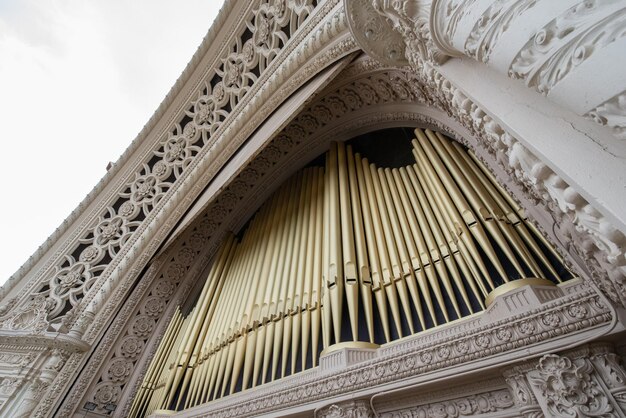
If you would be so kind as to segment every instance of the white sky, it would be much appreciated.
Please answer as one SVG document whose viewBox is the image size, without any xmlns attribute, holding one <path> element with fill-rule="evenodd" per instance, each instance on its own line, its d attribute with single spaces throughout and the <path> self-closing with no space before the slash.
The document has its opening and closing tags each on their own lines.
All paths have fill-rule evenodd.
<svg viewBox="0 0 626 418">
<path fill-rule="evenodd" d="M 1 147 L 0 178 L 3 184 L 0 205 L 0 285 L 13 274 L 61 223 L 103 176 L 108 162 L 116 160 L 149 119 L 193 55 L 221 7 L 221 0 L 0 0 L 0 143 Z"/>
</svg>

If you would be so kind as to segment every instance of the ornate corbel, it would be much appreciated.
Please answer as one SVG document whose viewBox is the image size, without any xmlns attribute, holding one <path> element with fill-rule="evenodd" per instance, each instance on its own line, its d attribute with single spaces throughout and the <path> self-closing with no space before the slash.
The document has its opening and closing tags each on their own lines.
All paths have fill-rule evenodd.
<svg viewBox="0 0 626 418">
<path fill-rule="evenodd" d="M 343 0 L 350 28 L 352 33 L 360 47 L 369 55 L 387 65 L 402 66 L 409 64 L 416 65 L 426 62 L 437 65 L 446 61 L 450 55 L 442 50 L 434 40 L 432 28 L 431 9 L 434 2 L 430 0 Z"/>
</svg>

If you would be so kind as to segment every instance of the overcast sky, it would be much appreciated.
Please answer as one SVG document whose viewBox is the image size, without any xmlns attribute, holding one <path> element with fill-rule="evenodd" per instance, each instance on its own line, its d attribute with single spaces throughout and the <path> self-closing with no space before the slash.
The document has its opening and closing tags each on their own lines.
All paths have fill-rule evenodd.
<svg viewBox="0 0 626 418">
<path fill-rule="evenodd" d="M 0 176 L 3 188 L 0 200 L 0 284 L 13 274 L 61 223 L 103 176 L 108 162 L 116 160 L 149 119 L 193 55 L 221 7 L 221 0 L 0 0 L 0 139 L 1 149 Z"/>
</svg>

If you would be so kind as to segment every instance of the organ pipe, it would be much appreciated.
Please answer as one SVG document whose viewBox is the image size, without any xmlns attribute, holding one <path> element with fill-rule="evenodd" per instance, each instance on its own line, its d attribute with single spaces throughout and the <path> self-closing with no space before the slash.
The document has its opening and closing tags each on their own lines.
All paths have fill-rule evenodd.
<svg viewBox="0 0 626 418">
<path fill-rule="evenodd" d="M 301 170 L 276 190 L 238 236 L 229 233 L 219 248 L 194 307 L 188 313 L 177 307 L 154 355 L 132 405 L 129 416 L 143 416 L 159 409 L 184 409 L 263 384 L 318 364 L 320 353 L 338 343 L 362 341 L 379 344 L 455 320 L 484 308 L 483 299 L 492 289 L 508 281 L 529 277 L 547 278 L 559 282 L 568 276 L 556 253 L 526 218 L 523 211 L 472 153 L 438 133 L 417 129 L 411 146 L 415 162 L 401 167 L 383 167 L 355 152 L 352 145 L 332 143 L 323 168 L 315 165 Z"/>
</svg>

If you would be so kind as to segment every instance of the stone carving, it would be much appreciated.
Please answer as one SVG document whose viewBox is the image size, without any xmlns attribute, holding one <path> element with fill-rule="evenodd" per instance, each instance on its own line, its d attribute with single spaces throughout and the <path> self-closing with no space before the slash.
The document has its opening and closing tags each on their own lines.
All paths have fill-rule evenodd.
<svg viewBox="0 0 626 418">
<path fill-rule="evenodd" d="M 512 21 L 516 19 L 527 10 L 535 6 L 538 0 L 501 0 L 493 2 L 483 13 L 482 16 L 478 19 L 465 43 L 465 54 L 479 61 L 486 63 L 489 61 L 490 55 L 494 47 L 498 42 L 501 36 L 508 28 Z"/>
<path fill-rule="evenodd" d="M 50 300 L 40 296 L 36 296 L 22 306 L 8 312 L 4 317 L 0 317 L 0 329 L 29 331 L 36 334 L 40 334 L 48 329 L 49 324 L 46 318 L 51 306 Z"/>
<path fill-rule="evenodd" d="M 20 354 L 16 353 L 5 353 L 0 354 L 0 363 L 3 363 L 13 365 L 17 365 L 21 368 L 27 366 L 35 360 L 37 356 L 35 353 Z"/>
<path fill-rule="evenodd" d="M 620 140 L 626 140 L 626 91 L 624 91 L 603 103 L 587 113 L 585 116 L 593 120 L 599 124 L 611 128 L 614 136 Z"/>
<path fill-rule="evenodd" d="M 176 123 L 128 180 L 116 200 L 110 202 L 81 234 L 69 252 L 58 258 L 55 265 L 42 270 L 42 277 L 19 293 L 19 299 L 27 297 L 26 292 L 46 298 L 51 304 L 46 320 L 61 323 L 60 317 L 83 300 L 93 297 L 89 292 L 94 285 L 100 289 L 99 280 L 110 263 L 166 195 L 176 181 L 203 149 L 213 144 L 212 137 L 229 114 L 245 96 L 260 74 L 266 69 L 299 26 L 303 24 L 314 8 L 313 0 L 300 1 L 292 0 L 277 3 L 267 0 L 259 2 L 251 12 L 247 25 L 252 35 L 252 39 L 235 40 L 234 48 L 216 69 L 212 80 L 206 81 L 180 123 Z"/>
<path fill-rule="evenodd" d="M 514 402 L 510 392 L 506 389 L 502 389 L 474 395 L 460 397 L 455 399 L 436 402 L 379 414 L 380 418 L 399 418 L 408 416 L 415 417 L 426 417 L 449 418 L 465 417 L 503 411 L 510 409 L 514 406 Z"/>
<path fill-rule="evenodd" d="M 543 417 L 543 413 L 526 378 L 524 373 L 517 368 L 513 368 L 512 370 L 504 373 L 505 379 L 510 389 L 516 406 L 517 406 L 524 418 L 538 418 Z"/>
<path fill-rule="evenodd" d="M 433 40 L 429 23 L 431 6 L 431 0 L 404 0 L 400 1 L 378 0 L 345 0 L 345 6 L 351 30 L 360 46 L 371 56 L 384 63 L 397 66 L 405 65 L 410 59 L 408 54 L 413 54 L 413 59 L 424 60 L 437 64 L 444 63 L 448 56 Z"/>
<path fill-rule="evenodd" d="M 15 413 L 14 418 L 29 418 L 33 416 L 32 413 L 38 402 L 48 389 L 49 387 L 49 382 L 39 379 L 35 379 L 31 381 L 24 383 L 25 391 L 20 404 Z"/>
<path fill-rule="evenodd" d="M 5 396 L 7 397 L 13 394 L 14 391 L 21 386 L 22 380 L 18 378 L 14 377 L 4 377 L 0 382 L 0 396 Z"/>
<path fill-rule="evenodd" d="M 601 19 L 596 19 L 591 26 L 589 21 L 604 11 L 613 11 L 616 1 L 599 1 L 595 0 L 582 2 L 572 7 L 546 25 L 534 35 L 519 52 L 510 65 L 509 73 L 511 77 L 525 80 L 526 84 L 544 94 L 548 94 L 551 88 L 567 75 L 572 69 L 585 61 L 593 52 L 613 42 L 626 34 L 624 30 L 624 23 L 626 19 L 626 9 L 614 11 Z"/>
<path fill-rule="evenodd" d="M 356 401 L 351 401 L 334 404 L 328 407 L 323 408 L 316 413 L 316 417 L 321 418 L 374 418 L 374 414 L 371 409 L 368 401 L 364 400 L 358 400 Z"/>
<path fill-rule="evenodd" d="M 424 61 L 425 50 L 407 40 L 407 56 L 411 65 L 419 77 L 427 102 L 453 115 L 479 139 L 482 145 L 507 172 L 523 186 L 532 200 L 545 205 L 549 213 L 553 213 L 564 246 L 587 266 L 596 284 L 616 303 L 623 306 L 626 302 L 626 238 L 623 233 L 612 226 L 611 222 L 562 178 L 535 156 L 512 135 L 507 132 L 482 109 L 456 87 L 442 77 L 432 65 Z M 464 0 L 437 3 L 431 22 L 437 28 L 432 35 L 441 36 L 444 43 L 452 38 L 459 20 L 468 12 L 468 2 Z M 583 2 L 566 13 L 567 18 L 557 19 L 550 23 L 559 27 L 565 26 L 575 31 L 593 10 L 611 7 L 616 1 L 600 2 Z M 526 9 L 516 3 L 497 2 L 488 13 L 493 13 L 502 17 L 503 21 L 493 23 L 499 27 Z M 544 63 L 544 60 L 535 59 L 533 54 L 519 53 L 531 69 L 533 62 Z M 610 30 L 602 33 L 601 39 L 613 40 L 622 35 L 610 34 Z M 614 19 L 611 28 L 618 27 L 621 14 L 613 14 L 607 19 Z M 500 14 L 496 13 L 497 6 L 509 5 L 513 7 Z M 532 76 L 548 73 L 532 69 Z M 569 30 L 557 32 L 565 37 Z M 558 71 L 558 80 L 566 74 Z M 547 33 L 537 35 L 539 41 Z M 540 49 L 541 53 L 548 52 L 544 49 Z M 529 8 L 532 3 L 525 2 Z"/>
<path fill-rule="evenodd" d="M 624 410 L 623 394 L 626 389 L 625 380 L 626 372 L 620 364 L 617 356 L 609 344 L 596 343 L 588 346 L 583 346 L 558 355 L 554 354 L 545 355 L 538 360 L 523 363 L 505 371 L 504 376 L 512 391 L 516 404 L 525 416 L 570 417 L 614 417 L 623 416 Z"/>
<path fill-rule="evenodd" d="M 272 29 L 275 21 L 280 20 L 281 13 L 279 6 L 277 2 L 277 8 L 272 10 L 266 10 L 255 16 L 255 24 L 259 29 L 254 31 L 253 41 L 243 45 L 241 51 L 241 56 L 228 58 L 223 62 L 224 66 L 219 69 L 222 82 L 201 93 L 195 101 L 188 115 L 195 123 L 188 122 L 183 126 L 176 126 L 172 134 L 162 142 L 162 147 L 157 151 L 163 154 L 157 156 L 161 159 L 152 165 L 151 159 L 146 158 L 146 168 L 139 172 L 125 185 L 129 187 L 128 195 L 115 203 L 122 202 L 118 210 L 108 211 L 100 221 L 94 225 L 93 230 L 98 230 L 98 243 L 94 244 L 89 237 L 84 245 L 75 246 L 75 251 L 68 255 L 58 267 L 58 272 L 63 271 L 63 275 L 55 275 L 54 289 L 68 289 L 65 293 L 58 293 L 62 295 L 54 308 L 58 311 L 60 303 L 65 303 L 65 307 L 72 305 L 72 300 L 77 301 L 80 296 L 80 287 L 91 280 L 91 276 L 85 276 L 85 271 L 97 278 L 90 285 L 89 299 L 94 295 L 101 288 L 97 277 L 104 278 L 102 271 L 109 265 L 104 260 L 113 251 L 118 255 L 122 253 L 122 237 L 133 234 L 131 222 L 142 219 L 148 212 L 153 213 L 154 207 L 161 204 L 169 186 L 165 183 L 171 183 L 171 176 L 182 175 L 183 171 L 192 165 L 195 157 L 200 153 L 199 149 L 206 150 L 205 145 L 201 148 L 199 144 L 203 141 L 210 141 L 211 135 L 215 134 L 208 125 L 209 120 L 219 121 L 222 116 L 215 106 L 227 96 L 226 88 L 231 88 L 236 101 L 247 97 L 251 89 L 246 94 L 239 96 L 234 91 L 244 91 L 246 83 L 253 78 L 246 79 L 242 77 L 242 69 L 247 68 L 242 63 L 246 60 L 255 60 L 254 56 L 252 42 L 259 48 L 266 57 L 272 57 L 271 42 L 284 42 L 278 33 L 274 32 L 275 36 L 279 41 L 272 41 Z M 507 154 L 510 144 L 515 144 L 515 140 L 506 133 L 477 106 L 465 97 L 445 80 L 439 79 L 435 81 L 437 76 L 436 72 L 428 73 L 428 66 L 423 70 L 434 77 L 426 79 L 432 82 L 429 88 L 425 88 L 426 84 L 414 83 L 420 88 L 407 89 L 408 93 L 414 95 L 413 99 L 424 96 L 426 101 L 436 105 L 457 117 L 473 131 L 485 131 L 480 134 L 485 143 L 490 143 L 494 148 L 501 147 L 502 164 L 507 165 Z M 390 365 L 387 371 L 383 366 L 380 373 L 369 370 L 370 374 L 378 376 L 382 379 L 394 374 L 389 371 L 397 369 L 402 372 L 405 368 L 422 367 L 426 363 L 431 364 L 432 358 L 438 359 L 441 353 L 454 353 L 450 360 L 452 365 L 457 353 L 473 357 L 477 345 L 472 339 L 466 339 L 448 347 L 448 350 L 434 349 L 422 357 L 426 359 L 431 358 L 431 361 L 420 363 L 421 359 L 410 359 L 401 363 L 396 362 L 393 369 Z M 372 89 L 364 89 L 363 97 L 354 95 L 346 99 L 345 103 L 335 100 L 328 100 L 328 109 L 321 108 L 314 111 L 315 116 L 311 123 L 318 123 L 314 120 L 324 121 L 337 109 L 359 100 L 379 100 L 384 91 L 371 93 Z M 531 321 L 531 325 L 551 335 L 555 332 L 566 332 L 565 324 L 575 323 L 579 327 L 585 327 L 589 324 L 581 325 L 580 314 L 570 320 L 571 315 L 564 311 L 559 314 L 566 318 L 563 323 L 553 323 L 554 329 L 545 328 L 554 321 L 549 320 Z M 166 279 L 165 288 L 175 288 L 185 275 L 185 269 L 190 264 L 186 262 L 179 266 L 175 266 L 162 277 Z M 154 330 L 154 321 L 152 328 L 144 318 L 151 316 L 146 314 L 138 321 L 136 331 L 143 332 L 143 336 L 132 334 L 136 337 L 148 338 Z M 199 234 L 189 238 L 190 249 L 199 253 L 200 248 L 208 241 L 207 235 Z M 604 307 L 596 309 L 585 304 L 586 313 L 585 322 L 589 317 L 597 319 L 589 323 L 598 323 L 606 319 L 599 313 Z M 268 148 L 259 159 L 257 167 L 267 167 L 272 164 L 271 154 L 276 154 L 276 149 Z M 98 333 L 100 325 L 107 320 L 109 311 L 104 311 L 91 331 L 86 335 L 90 338 Z M 219 205 L 214 213 L 215 217 L 207 216 L 206 219 L 222 221 L 229 210 Z M 123 349 L 119 345 L 115 350 L 115 358 L 122 357 L 134 360 L 130 351 L 118 351 Z M 355 373 L 350 375 L 346 381 L 351 385 L 357 385 L 362 384 L 361 376 Z M 534 342 L 548 336 L 524 335 L 524 344 Z M 498 347 L 502 347 L 501 341 L 495 341 L 492 345 L 486 344 L 488 353 L 495 353 Z M 75 317 L 66 322 L 69 328 L 82 317 L 78 308 Z M 516 153 L 516 164 L 525 158 L 532 159 L 526 155 L 523 149 Z M 102 362 L 109 352 L 98 352 L 98 356 L 94 356 L 94 362 Z M 124 311 L 127 317 L 119 316 L 125 320 L 132 315 L 144 314 L 140 311 Z M 110 350 L 114 341 L 113 337 L 106 340 L 103 345 L 105 349 Z M 344 384 L 333 382 L 331 386 L 333 390 L 339 391 L 338 387 L 343 388 Z M 169 290 L 155 296 L 161 298 L 167 298 L 172 294 Z M 514 344 L 520 336 L 513 332 L 513 338 L 507 343 Z M 541 178 L 537 183 L 540 187 L 546 187 L 545 178 Z M 499 336 L 508 335 L 511 331 L 507 328 L 508 333 L 503 331 L 492 335 Z M 39 293 L 43 295 L 48 291 L 43 283 Z M 578 206 L 574 209 L 573 214 L 583 214 Z M 414 53 L 412 62 L 417 63 L 418 53 Z M 197 125 L 202 125 L 202 134 L 198 135 Z M 115 329 L 125 337 L 122 326 Z M 251 170 L 247 174 L 253 177 L 259 175 Z M 68 276 L 64 273 L 73 271 L 80 273 Z M 86 390 L 86 385 L 77 385 L 79 389 Z M 416 45 L 408 51 L 419 51 Z M 398 97 L 403 94 L 403 89 L 398 89 Z M 431 87 L 436 85 L 437 90 L 434 94 Z M 195 142 L 188 142 L 194 140 L 188 138 L 202 138 Z M 246 188 L 242 183 L 238 183 L 238 187 Z M 491 338 L 491 336 L 480 337 L 484 343 L 484 338 Z M 613 299 L 619 300 L 619 296 L 613 295 Z M 600 276 L 599 281 L 605 280 L 604 276 Z M 588 224 L 593 225 L 593 217 Z M 135 231 L 141 232 L 139 225 Z M 120 233 L 125 227 L 127 232 Z M 69 284 L 73 284 L 64 287 L 63 283 Z M 110 283 L 109 289 L 115 287 Z M 112 296 L 109 290 L 107 297 Z M 72 270 L 75 266 L 79 266 L 76 270 Z M 162 311 L 155 315 L 163 315 Z M 151 158 L 157 154 L 150 154 Z M 520 176 L 524 175 L 520 169 Z M 90 370 L 95 374 L 97 370 Z M 289 139 L 284 137 L 284 142 Z M 518 167 L 523 167 L 521 162 Z M 229 96 L 227 103 L 231 101 Z M 532 185 L 532 191 L 536 185 Z M 130 277 L 135 273 L 131 272 Z M 586 234 L 586 229 L 582 228 Z M 619 253 L 617 258 L 619 263 Z M 237 85 L 240 89 L 236 90 Z M 119 339 L 125 341 L 128 339 Z"/>
<path fill-rule="evenodd" d="M 618 355 L 611 350 L 610 346 L 606 345 L 597 345 L 591 348 L 591 361 L 596 371 L 609 389 L 618 407 L 626 416 L 626 371 L 623 366 L 623 362 Z"/>
<path fill-rule="evenodd" d="M 375 360 L 368 361 L 331 375 L 316 374 L 316 369 L 302 375 L 293 375 L 276 382 L 268 383 L 258 391 L 244 392 L 211 402 L 201 414 L 205 416 L 229 417 L 264 414 L 297 405 L 305 398 L 309 402 L 341 395 L 415 376 L 435 370 L 440 371 L 446 368 L 483 358 L 531 344 L 537 344 L 551 339 L 551 335 L 560 336 L 569 329 L 577 329 L 596 315 L 598 296 L 581 285 L 574 293 L 545 304 L 531 317 L 519 314 L 497 321 L 490 325 L 483 325 L 479 322 L 463 323 L 432 335 L 415 335 L 404 341 L 395 343 L 386 350 L 382 349 Z M 570 307 L 580 303 L 578 298 L 584 300 L 583 304 L 590 310 L 587 319 L 574 319 L 567 314 Z M 547 328 L 542 319 L 546 313 L 557 314 L 565 319 L 557 328 Z M 530 321 L 537 331 L 530 335 L 518 332 L 518 324 Z M 487 349 L 473 344 L 477 334 L 486 336 L 491 341 Z M 512 335 L 511 341 L 499 341 L 496 336 L 500 327 L 509 330 Z M 504 397 L 504 404 L 513 403 L 513 397 Z M 601 321 L 609 321 L 608 312 L 604 317 Z M 540 417 L 529 413 L 529 417 Z"/>
<path fill-rule="evenodd" d="M 610 416 L 613 409 L 608 400 L 591 377 L 592 369 L 588 364 L 577 365 L 568 358 L 556 355 L 546 355 L 540 359 L 536 374 L 529 374 L 531 384 L 539 388 L 541 394 L 546 401 L 548 410 L 552 416 L 561 417 Z"/>
</svg>

